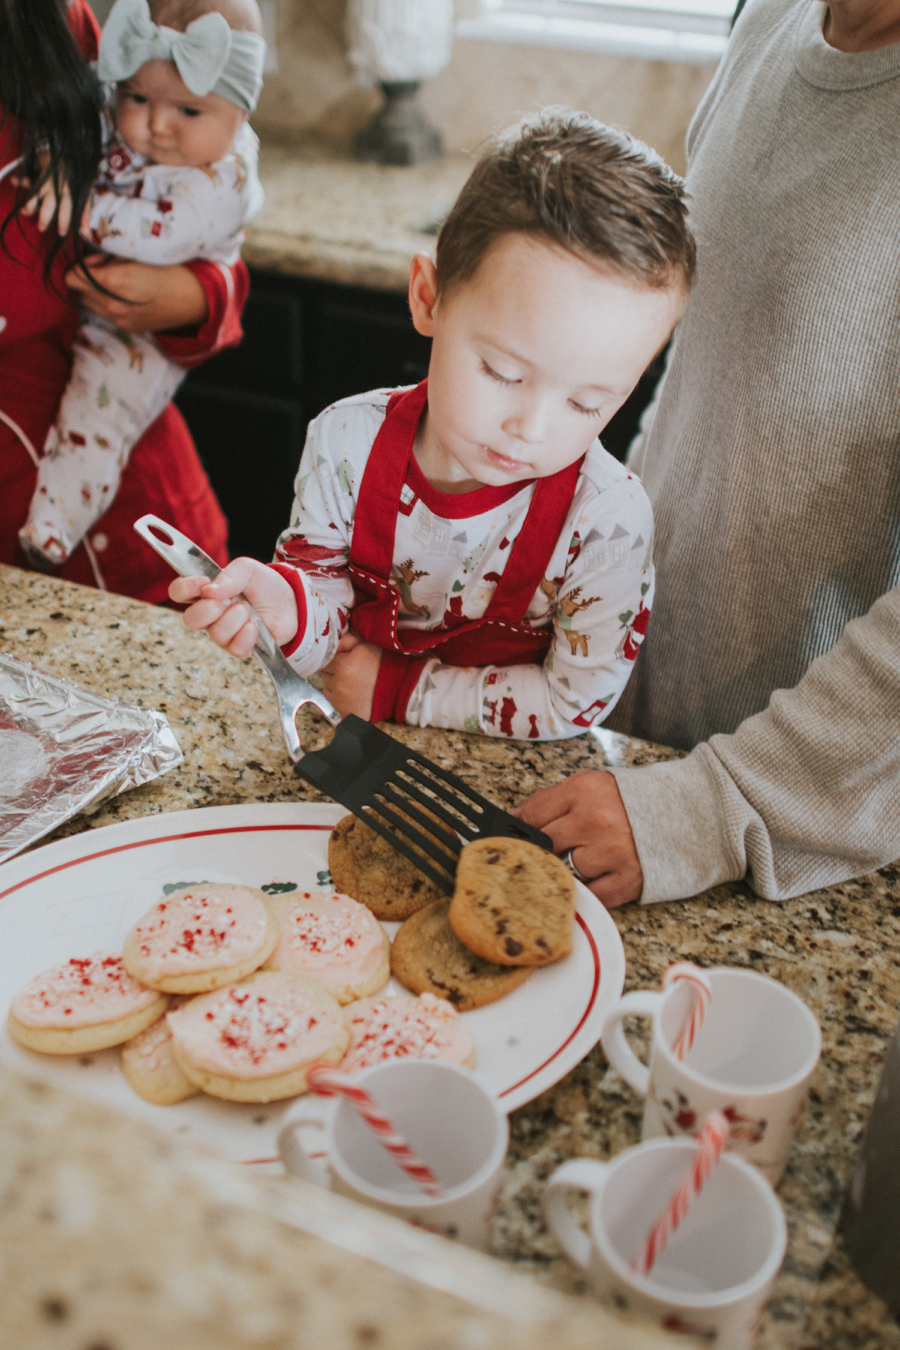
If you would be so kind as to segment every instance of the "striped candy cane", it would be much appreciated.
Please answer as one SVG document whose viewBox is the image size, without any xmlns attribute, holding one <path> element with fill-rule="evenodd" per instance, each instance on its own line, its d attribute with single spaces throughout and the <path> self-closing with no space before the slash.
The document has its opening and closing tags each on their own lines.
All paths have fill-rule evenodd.
<svg viewBox="0 0 900 1350">
<path fill-rule="evenodd" d="M 341 1072 L 326 1064 L 316 1064 L 307 1071 L 307 1088 L 316 1095 L 329 1096 L 339 1095 L 344 1098 L 376 1135 L 379 1141 L 405 1172 L 413 1178 L 425 1193 L 433 1198 L 440 1198 L 445 1194 L 436 1176 L 426 1164 L 422 1162 L 383 1114 L 372 1097 L 353 1076 Z"/>
<path fill-rule="evenodd" d="M 717 1112 L 710 1115 L 704 1123 L 696 1138 L 697 1149 L 690 1171 L 649 1232 L 642 1251 L 631 1264 L 632 1272 L 647 1276 L 702 1189 L 720 1158 L 728 1136 L 729 1126 L 724 1116 Z"/>
<path fill-rule="evenodd" d="M 702 1023 L 711 997 L 711 988 L 708 977 L 702 969 L 690 962 L 679 962 L 670 966 L 663 975 L 662 988 L 664 992 L 680 981 L 687 981 L 691 987 L 692 997 L 689 1015 L 673 1047 L 676 1057 L 682 1062 L 692 1045 Z"/>
</svg>

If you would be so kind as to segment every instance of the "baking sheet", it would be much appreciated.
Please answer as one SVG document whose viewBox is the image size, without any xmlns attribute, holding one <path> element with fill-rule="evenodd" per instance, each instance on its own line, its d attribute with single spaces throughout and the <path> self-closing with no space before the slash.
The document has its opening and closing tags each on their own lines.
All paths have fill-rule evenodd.
<svg viewBox="0 0 900 1350">
<path fill-rule="evenodd" d="M 154 779 L 180 763 L 184 757 L 163 713 L 109 700 L 67 680 L 47 673 L 0 651 L 0 862 L 16 854 L 79 812 L 96 809 L 106 798 Z"/>
</svg>

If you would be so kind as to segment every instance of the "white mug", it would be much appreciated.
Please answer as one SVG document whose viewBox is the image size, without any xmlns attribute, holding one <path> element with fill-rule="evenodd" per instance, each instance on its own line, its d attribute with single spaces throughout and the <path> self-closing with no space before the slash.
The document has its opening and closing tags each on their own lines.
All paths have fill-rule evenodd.
<svg viewBox="0 0 900 1350">
<path fill-rule="evenodd" d="M 377 1064 L 353 1076 L 372 1096 L 393 1127 L 436 1175 L 445 1193 L 440 1197 L 429 1197 L 382 1146 L 375 1134 L 344 1099 L 335 1098 L 323 1108 L 322 1099 L 302 1098 L 289 1110 L 279 1136 L 279 1150 L 288 1169 L 339 1193 L 405 1219 L 431 1231 L 487 1251 L 501 1171 L 508 1144 L 508 1119 L 489 1088 L 473 1072 L 445 1062 L 404 1059 Z M 319 1131 L 325 1149 L 306 1149 L 303 1137 L 309 1126 Z"/>
<path fill-rule="evenodd" d="M 799 998 L 779 982 L 747 970 L 714 967 L 706 971 L 712 994 L 702 1023 L 683 1061 L 678 1059 L 673 1047 L 690 1013 L 692 994 L 688 981 L 675 981 L 666 992 L 640 991 L 626 994 L 606 1018 L 601 1043 L 611 1064 L 645 1100 L 642 1139 L 696 1134 L 708 1114 L 721 1110 L 730 1124 L 728 1148 L 740 1153 L 761 1170 L 774 1187 L 782 1175 L 806 1097 L 808 1083 L 820 1055 L 821 1035 L 816 1018 Z M 622 1020 L 637 1014 L 654 1019 L 649 1069 L 641 1063 L 625 1039 Z"/>
<path fill-rule="evenodd" d="M 690 1169 L 697 1150 L 692 1140 L 665 1138 L 634 1146 L 607 1163 L 577 1158 L 562 1165 L 548 1180 L 543 1200 L 546 1219 L 569 1256 L 586 1271 L 593 1292 L 616 1309 L 646 1315 L 666 1330 L 694 1334 L 711 1341 L 718 1350 L 748 1350 L 786 1247 L 787 1229 L 779 1202 L 760 1173 L 736 1155 L 725 1152 L 647 1276 L 630 1269 L 657 1218 Z M 590 1192 L 590 1236 L 580 1227 L 566 1201 L 572 1189 Z"/>
</svg>

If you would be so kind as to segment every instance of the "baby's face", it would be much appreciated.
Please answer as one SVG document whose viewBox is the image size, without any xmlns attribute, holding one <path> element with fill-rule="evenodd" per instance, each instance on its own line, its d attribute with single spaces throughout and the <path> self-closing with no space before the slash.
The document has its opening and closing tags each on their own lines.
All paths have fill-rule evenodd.
<svg viewBox="0 0 900 1350">
<path fill-rule="evenodd" d="M 579 459 L 630 394 L 648 364 L 665 343 L 683 310 L 686 298 L 682 285 L 657 290 L 596 267 L 525 233 L 509 233 L 495 242 L 472 278 L 438 299 L 433 314 L 427 419 L 417 452 L 422 471 L 435 483 L 501 486 L 555 473 Z"/>
<path fill-rule="evenodd" d="M 193 95 L 181 79 L 173 61 L 154 60 L 145 63 L 128 79 L 118 84 L 116 94 L 115 117 L 120 136 L 132 150 L 161 165 L 201 167 L 216 162 L 226 154 L 246 115 L 232 103 L 214 92 L 201 97 Z"/>
</svg>

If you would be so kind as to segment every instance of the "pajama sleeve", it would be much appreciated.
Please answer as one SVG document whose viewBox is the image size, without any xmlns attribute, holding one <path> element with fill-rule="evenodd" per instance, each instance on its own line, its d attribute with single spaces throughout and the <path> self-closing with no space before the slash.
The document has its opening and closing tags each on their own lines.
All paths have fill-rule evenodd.
<svg viewBox="0 0 900 1350">
<path fill-rule="evenodd" d="M 408 678 L 399 691 L 393 712 L 398 721 L 521 739 L 561 739 L 581 734 L 607 717 L 626 685 L 646 629 L 653 594 L 652 543 L 652 510 L 638 478 L 631 475 L 619 477 L 601 491 L 583 490 L 573 506 L 561 544 L 564 563 L 554 583 L 556 592 L 551 610 L 552 642 L 544 663 L 473 668 L 451 667 L 433 659 L 418 667 L 416 684 L 407 697 Z"/>
<path fill-rule="evenodd" d="M 315 673 L 329 662 L 346 627 L 354 596 L 348 565 L 356 498 L 365 463 L 364 453 L 358 461 L 352 452 L 355 445 L 367 451 L 378 423 L 364 437 L 347 433 L 349 422 L 371 422 L 371 407 L 354 407 L 336 417 L 332 408 L 311 422 L 295 487 L 295 497 L 290 525 L 279 538 L 274 558 L 278 571 L 292 570 L 291 582 L 297 596 L 298 613 L 306 612 L 306 625 L 283 650 L 291 665 L 304 677 Z"/>
<path fill-rule="evenodd" d="M 748 876 L 758 894 L 777 901 L 861 875 L 900 858 L 900 587 L 883 594 L 866 615 L 849 623 L 836 646 L 813 662 L 797 686 L 774 692 L 766 709 L 744 721 L 732 735 L 715 735 L 682 760 L 613 771 L 630 821 L 644 876 L 643 903 L 690 897 L 718 884 Z"/>
<path fill-rule="evenodd" d="M 238 345 L 242 338 L 241 315 L 249 290 L 249 275 L 245 264 L 239 260 L 231 266 L 202 260 L 193 260 L 186 265 L 203 287 L 208 307 L 208 317 L 197 329 L 157 332 L 152 335 L 163 353 L 185 369 L 194 368 L 222 349 Z"/>
</svg>

